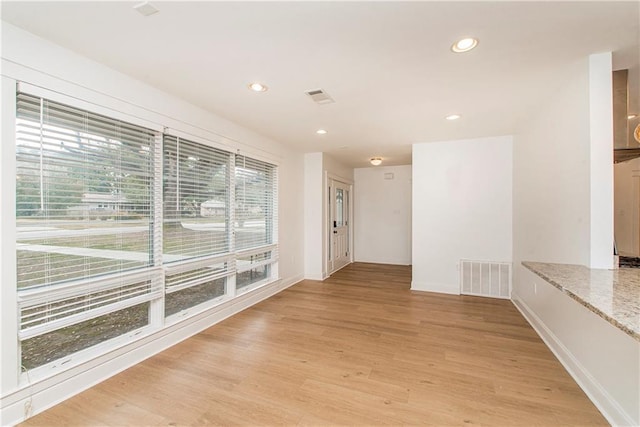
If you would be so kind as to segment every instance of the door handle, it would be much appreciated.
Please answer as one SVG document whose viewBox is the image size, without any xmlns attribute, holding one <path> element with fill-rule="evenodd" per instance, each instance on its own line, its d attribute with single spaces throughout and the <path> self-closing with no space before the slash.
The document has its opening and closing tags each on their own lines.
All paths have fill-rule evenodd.
<svg viewBox="0 0 640 427">
<path fill-rule="evenodd" d="M 338 233 L 337 230 L 334 230 L 333 233 L 336 234 Z"/>
</svg>

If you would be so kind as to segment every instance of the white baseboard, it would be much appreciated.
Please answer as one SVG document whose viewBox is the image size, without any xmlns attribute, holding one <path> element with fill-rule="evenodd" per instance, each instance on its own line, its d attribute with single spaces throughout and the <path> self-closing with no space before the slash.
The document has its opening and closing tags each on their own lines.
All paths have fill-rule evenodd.
<svg viewBox="0 0 640 427">
<path fill-rule="evenodd" d="M 276 294 L 302 280 L 302 275 L 270 283 L 220 305 L 212 308 L 176 324 L 172 325 L 138 340 L 62 372 L 24 386 L 16 391 L 5 396 L 0 401 L 1 414 L 0 426 L 14 425 L 55 405 L 170 347 L 263 300 Z"/>
<path fill-rule="evenodd" d="M 411 259 L 375 259 L 363 258 L 359 258 L 352 262 L 365 263 L 370 263 L 388 265 L 394 265 L 407 266 L 411 265 Z"/>
<path fill-rule="evenodd" d="M 445 283 L 429 282 L 421 282 L 411 281 L 411 290 L 418 291 L 441 293 L 455 295 L 460 295 L 459 283 L 454 285 Z"/>
<path fill-rule="evenodd" d="M 610 424 L 614 426 L 632 426 L 636 425 L 632 417 L 628 414 L 623 409 L 579 361 L 574 356 L 571 352 L 556 336 L 527 304 L 514 293 L 512 296 L 512 302 L 549 348 L 571 376 L 600 411 Z"/>
</svg>

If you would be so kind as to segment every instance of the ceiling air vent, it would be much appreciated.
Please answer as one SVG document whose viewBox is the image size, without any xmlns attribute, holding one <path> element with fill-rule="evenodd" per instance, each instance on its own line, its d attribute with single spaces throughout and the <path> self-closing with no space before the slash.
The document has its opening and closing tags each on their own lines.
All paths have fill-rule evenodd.
<svg viewBox="0 0 640 427">
<path fill-rule="evenodd" d="M 313 101 L 319 104 L 326 104 L 336 102 L 322 89 L 317 89 L 313 90 L 310 90 L 305 92 Z"/>
<path fill-rule="evenodd" d="M 141 3 L 134 6 L 133 7 L 134 9 L 144 16 L 150 16 L 158 12 L 159 10 L 152 5 L 147 1 L 145 1 Z"/>
</svg>

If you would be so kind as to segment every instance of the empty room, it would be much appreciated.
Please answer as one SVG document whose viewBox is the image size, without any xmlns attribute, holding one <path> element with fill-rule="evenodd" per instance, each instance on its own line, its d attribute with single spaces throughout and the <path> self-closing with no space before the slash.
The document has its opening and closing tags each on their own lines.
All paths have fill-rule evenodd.
<svg viewBox="0 0 640 427">
<path fill-rule="evenodd" d="M 637 1 L 547 2 L 471 1 L 1 1 L 0 288 L 0 425 L 51 426 L 313 425 L 528 426 L 640 425 L 640 5 Z"/>
</svg>

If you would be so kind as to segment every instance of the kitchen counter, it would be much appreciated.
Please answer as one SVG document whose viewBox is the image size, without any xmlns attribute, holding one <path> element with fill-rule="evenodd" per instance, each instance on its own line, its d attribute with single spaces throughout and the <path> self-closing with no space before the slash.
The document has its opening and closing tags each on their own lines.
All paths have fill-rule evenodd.
<svg viewBox="0 0 640 427">
<path fill-rule="evenodd" d="M 615 270 L 593 269 L 577 265 L 530 262 L 521 262 L 528 269 L 566 294 L 587 308 L 640 342 L 640 269 L 634 268 L 622 268 Z"/>
</svg>

